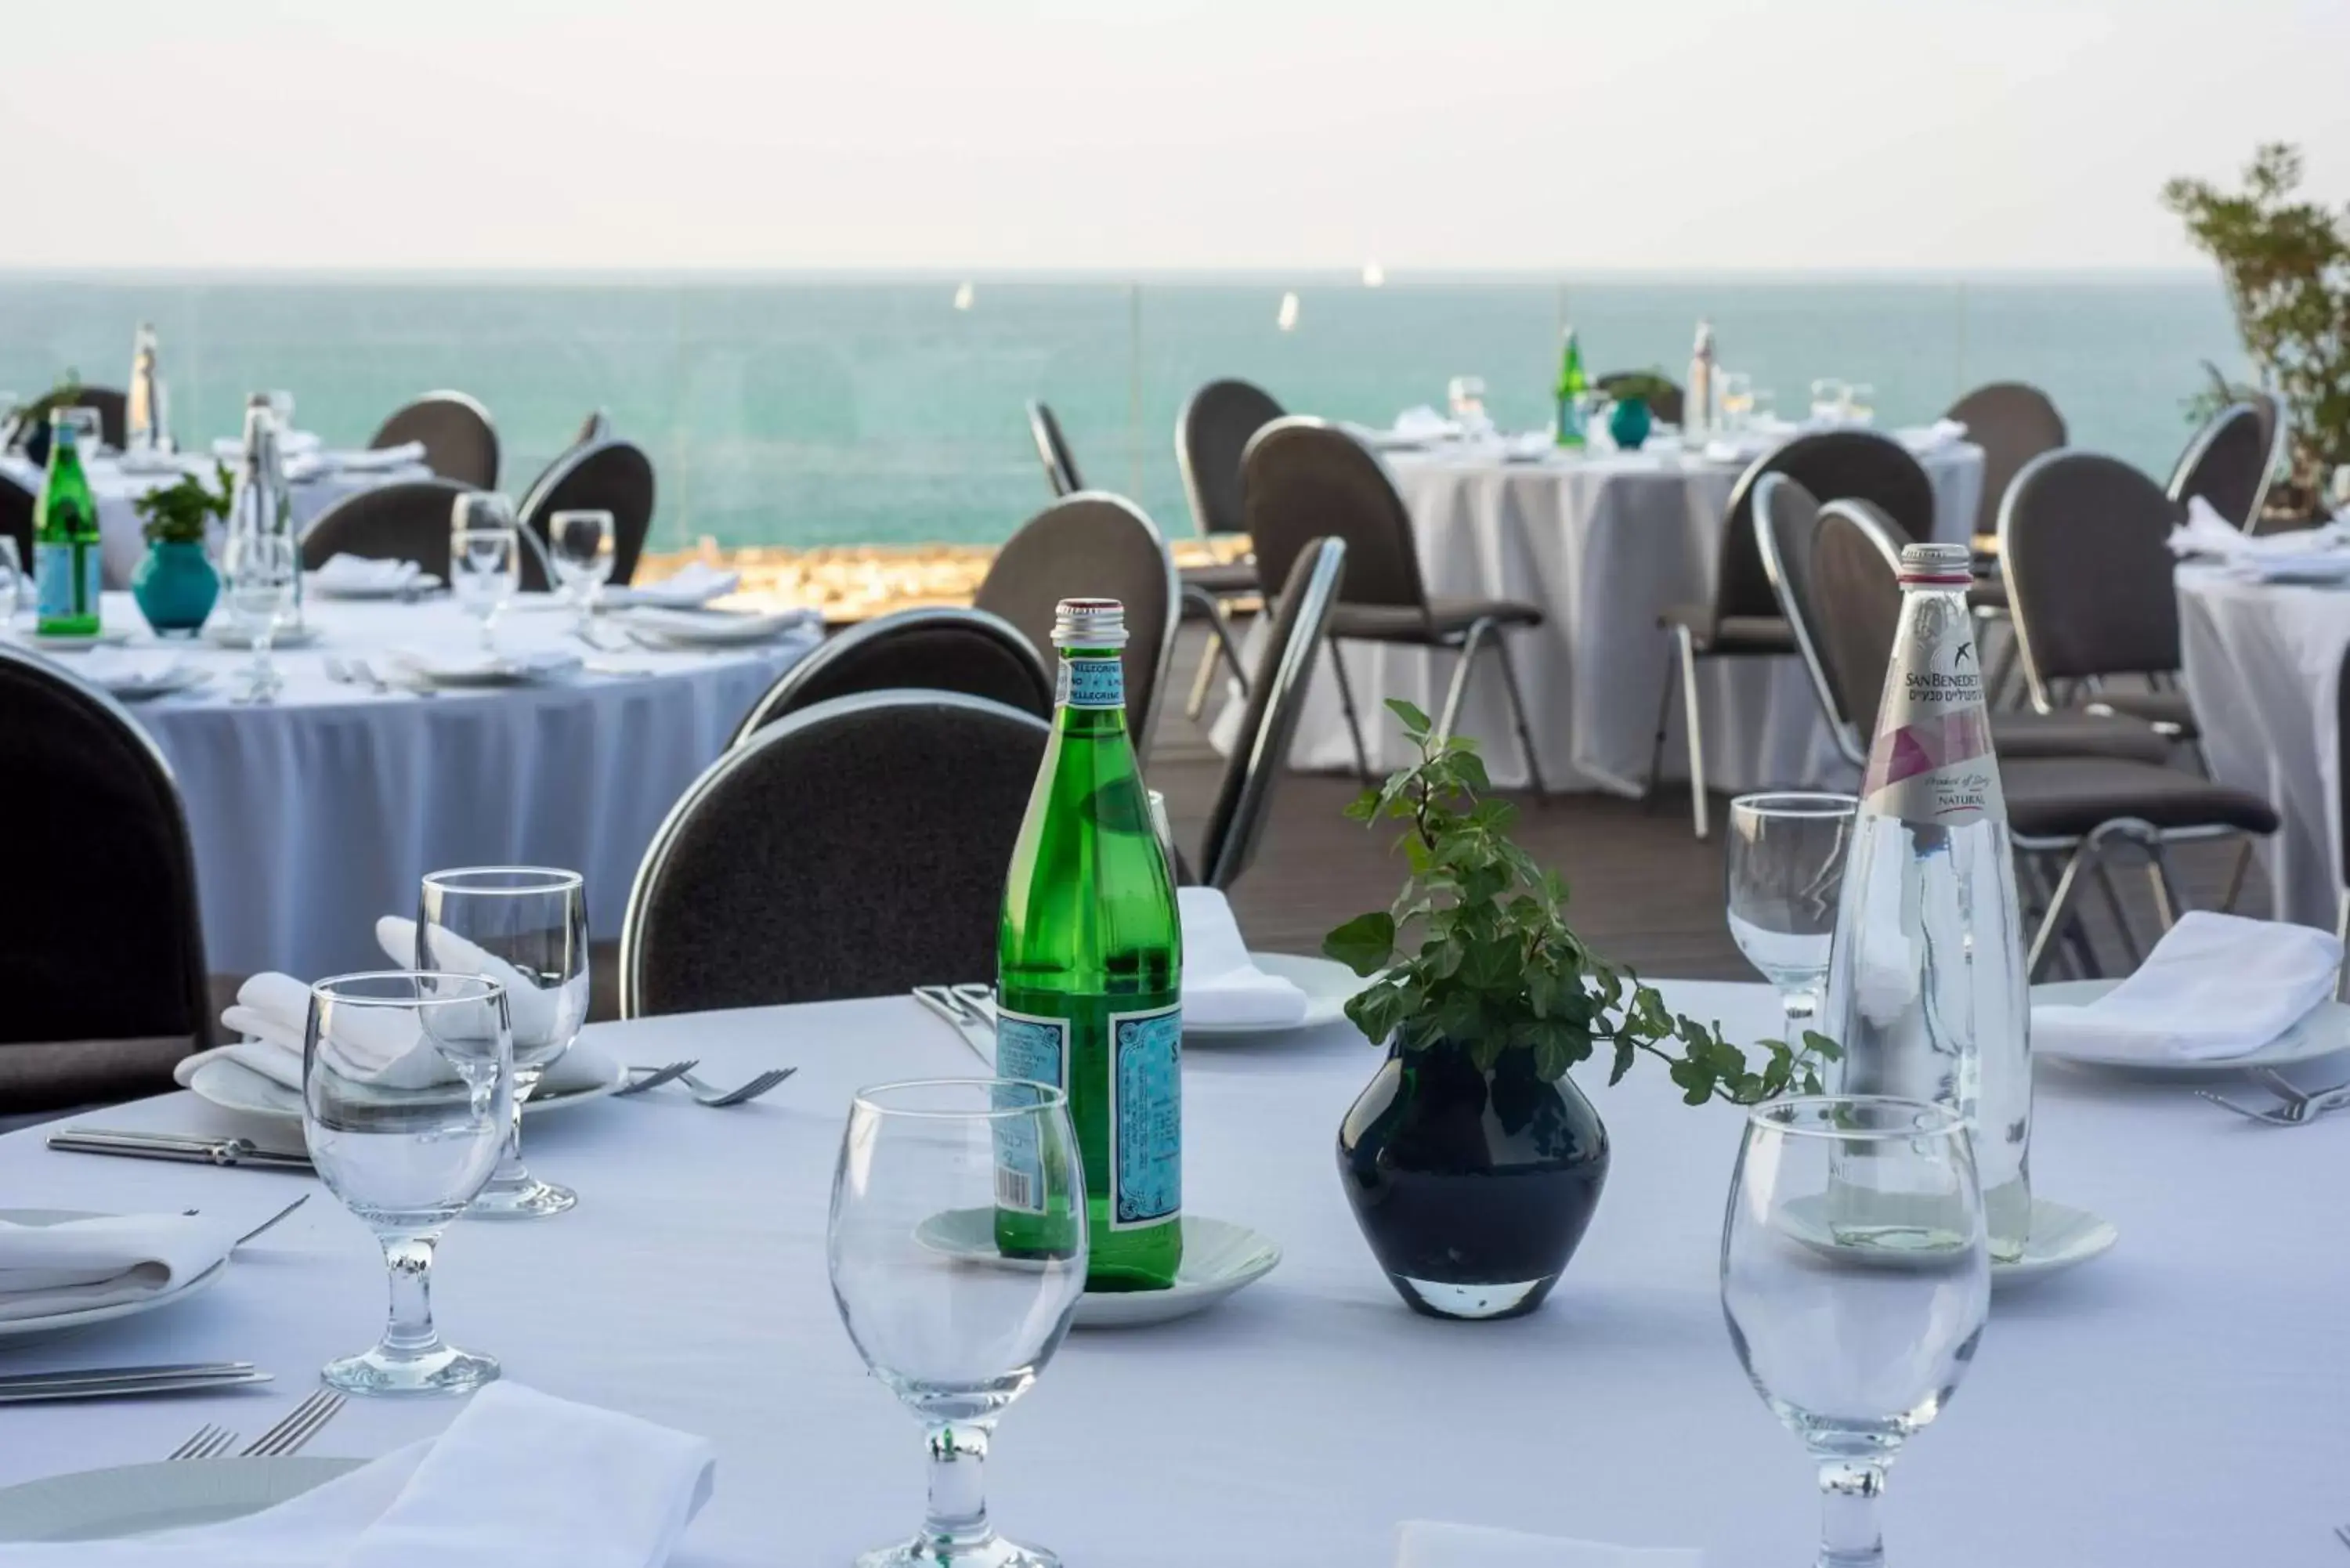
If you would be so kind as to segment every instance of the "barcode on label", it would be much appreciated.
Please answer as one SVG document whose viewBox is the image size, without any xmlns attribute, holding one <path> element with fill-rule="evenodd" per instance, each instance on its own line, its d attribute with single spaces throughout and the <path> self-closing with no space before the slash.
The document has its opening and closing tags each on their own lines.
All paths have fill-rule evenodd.
<svg viewBox="0 0 2350 1568">
<path fill-rule="evenodd" d="M 1033 1172 L 999 1166 L 995 1171 L 995 1186 L 996 1200 L 999 1207 L 1039 1213 L 1042 1208 L 1036 1178 Z"/>
</svg>

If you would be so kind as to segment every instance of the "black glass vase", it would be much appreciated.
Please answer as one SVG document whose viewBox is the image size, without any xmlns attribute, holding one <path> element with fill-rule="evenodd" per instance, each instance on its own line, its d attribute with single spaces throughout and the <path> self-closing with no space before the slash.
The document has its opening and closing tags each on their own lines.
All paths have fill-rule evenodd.
<svg viewBox="0 0 2350 1568">
<path fill-rule="evenodd" d="M 1359 1225 L 1389 1281 L 1415 1312 L 1457 1320 L 1506 1318 L 1534 1311 L 1550 1292 L 1585 1233 L 1600 1197 L 1610 1160 L 1607 1131 L 1596 1112 L 1570 1078 L 1538 1076 L 1531 1050 L 1506 1051 L 1491 1073 L 1480 1071 L 1462 1046 L 1442 1043 L 1408 1052 L 1397 1045 L 1344 1118 L 1338 1138 L 1339 1168 Z"/>
</svg>

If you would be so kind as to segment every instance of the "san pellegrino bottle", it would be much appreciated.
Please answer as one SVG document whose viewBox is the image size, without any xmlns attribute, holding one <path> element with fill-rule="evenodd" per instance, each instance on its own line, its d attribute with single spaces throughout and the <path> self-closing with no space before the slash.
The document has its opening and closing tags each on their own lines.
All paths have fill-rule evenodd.
<svg viewBox="0 0 2350 1568">
<path fill-rule="evenodd" d="M 297 540 L 298 533 L 280 452 L 276 418 L 265 394 L 255 393 L 248 400 L 239 466 L 233 489 L 228 532 L 276 534 Z M 303 626 L 301 573 L 296 572 L 292 628 Z"/>
<path fill-rule="evenodd" d="M 1089 1290 L 1162 1289 L 1173 1282 L 1181 1254 L 1180 933 L 1169 864 L 1157 836 L 1126 723 L 1120 651 L 1128 638 L 1118 600 L 1069 598 L 1057 607 L 1054 641 L 1061 655 L 1055 726 L 1009 867 L 1000 930 L 996 1074 L 1055 1085 L 1066 1091 L 1082 1157 L 1090 1245 Z M 1024 1233 L 1044 1231 L 1032 1149 L 1005 1146 L 998 1148 L 996 1234 L 1006 1251 L 1018 1251 Z"/>
<path fill-rule="evenodd" d="M 1564 329 L 1560 369 L 1555 391 L 1556 409 L 1555 430 L 1555 445 L 1565 448 L 1580 448 L 1586 445 L 1590 385 L 1581 357 L 1576 333 L 1571 325 Z"/>
<path fill-rule="evenodd" d="M 1901 555 L 1902 608 L 1842 886 L 1825 1025 L 1842 1048 L 1841 1090 L 1947 1103 L 1965 1116 L 1972 1137 L 1994 1258 L 2021 1257 L 2031 1218 L 2028 1159 L 2032 1096 L 2028 992 L 2008 826 L 1968 606 L 1970 552 L 1963 545 L 1909 545 Z"/>
<path fill-rule="evenodd" d="M 141 323 L 135 335 L 133 361 L 127 401 L 128 446 L 130 451 L 165 452 L 172 451 L 162 388 L 159 372 L 157 335 L 151 324 Z"/>
<path fill-rule="evenodd" d="M 1713 426 L 1714 381 L 1716 361 L 1713 331 L 1710 319 L 1700 318 L 1698 324 L 1684 401 L 1683 431 L 1686 436 L 1704 436 Z"/>
<path fill-rule="evenodd" d="M 101 547 L 97 509 L 77 445 L 76 429 L 62 408 L 52 410 L 46 472 L 36 512 L 33 536 L 38 632 L 47 635 L 93 635 L 100 630 Z"/>
</svg>

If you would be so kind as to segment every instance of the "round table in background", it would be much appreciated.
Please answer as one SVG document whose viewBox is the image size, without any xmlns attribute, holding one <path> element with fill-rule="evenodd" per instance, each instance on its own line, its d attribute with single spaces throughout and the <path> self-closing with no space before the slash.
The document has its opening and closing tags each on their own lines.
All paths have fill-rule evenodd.
<svg viewBox="0 0 2350 1568">
<path fill-rule="evenodd" d="M 617 938 L 636 867 L 654 832 L 686 786 L 717 756 L 754 699 L 822 636 L 815 623 L 767 643 L 711 651 L 595 653 L 571 638 L 571 614 L 543 596 L 523 596 L 499 623 L 502 651 L 563 650 L 582 656 L 587 667 L 569 679 L 515 687 L 385 693 L 328 677 L 328 659 L 364 659 L 378 675 L 390 675 L 392 649 L 477 648 L 477 626 L 444 597 L 411 604 L 323 600 L 313 592 L 305 611 L 317 641 L 276 656 L 287 686 L 274 706 L 237 704 L 248 653 L 149 633 L 127 594 L 104 596 L 105 624 L 140 628 L 130 647 L 148 663 L 173 652 L 213 672 L 205 687 L 128 705 L 169 760 L 184 804 L 195 857 L 209 968 L 229 974 L 276 969 L 303 978 L 382 965 L 372 926 L 384 913 L 413 914 L 421 875 L 438 867 L 510 863 L 556 865 L 585 873 L 593 938 Z"/>
</svg>

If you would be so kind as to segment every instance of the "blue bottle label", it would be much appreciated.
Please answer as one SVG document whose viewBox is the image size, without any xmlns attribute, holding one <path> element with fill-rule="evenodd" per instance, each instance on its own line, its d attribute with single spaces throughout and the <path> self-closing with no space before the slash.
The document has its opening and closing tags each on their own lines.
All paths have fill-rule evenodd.
<svg viewBox="0 0 2350 1568">
<path fill-rule="evenodd" d="M 1113 1014 L 1110 1021 L 1112 1106 L 1110 1117 L 1111 1226 L 1115 1231 L 1164 1223 L 1180 1214 L 1181 1176 L 1180 1005 L 1151 1012 Z"/>
<path fill-rule="evenodd" d="M 1057 701 L 1061 705 L 1080 709 L 1112 709 L 1124 707 L 1122 660 L 1115 657 L 1101 659 L 1074 659 L 1062 660 L 1058 680 Z"/>
<path fill-rule="evenodd" d="M 99 551 L 86 545 L 71 543 L 39 543 L 34 548 L 37 616 L 40 619 L 70 618 L 95 613 L 100 590 Z"/>
<path fill-rule="evenodd" d="M 1016 1013 L 999 1008 L 996 1033 L 995 1075 L 1000 1078 L 1024 1081 L 1066 1089 L 1070 1025 L 1066 1020 Z M 1034 1127 L 1024 1122 L 1011 1122 L 995 1132 L 995 1187 L 998 1208 L 1043 1215 L 1045 1185 L 1041 1150 Z"/>
</svg>

